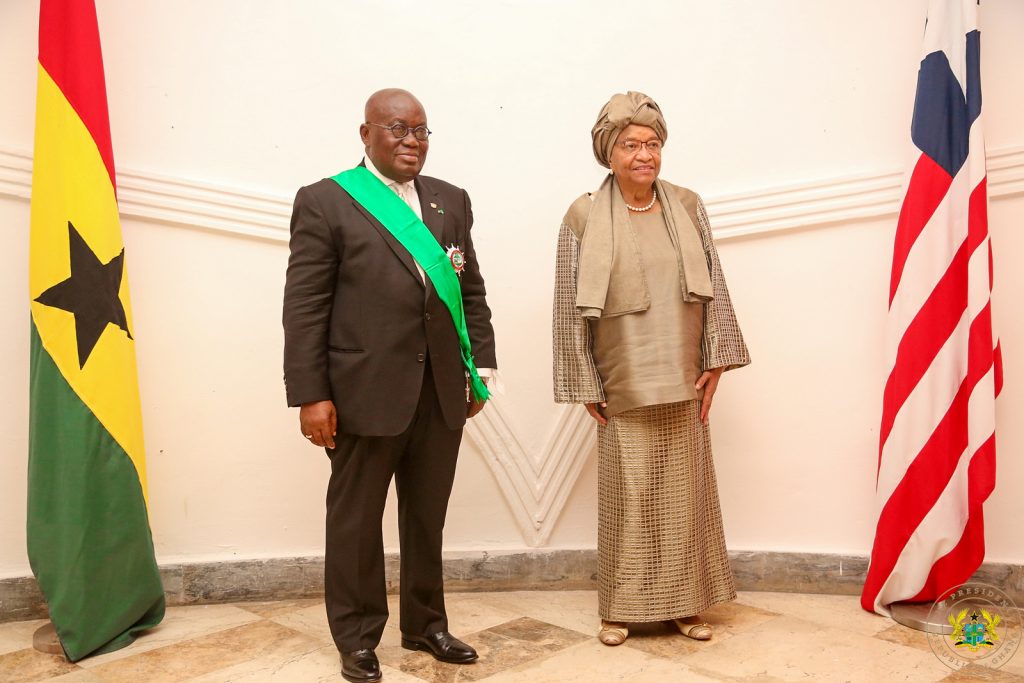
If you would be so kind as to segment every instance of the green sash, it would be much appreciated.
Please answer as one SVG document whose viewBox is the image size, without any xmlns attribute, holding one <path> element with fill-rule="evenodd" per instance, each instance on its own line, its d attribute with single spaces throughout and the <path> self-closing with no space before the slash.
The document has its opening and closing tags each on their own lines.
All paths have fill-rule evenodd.
<svg viewBox="0 0 1024 683">
<path fill-rule="evenodd" d="M 340 173 L 330 178 L 336 182 L 383 225 L 415 259 L 432 283 L 439 297 L 449 310 L 458 335 L 462 359 L 467 371 L 473 396 L 478 402 L 489 398 L 489 392 L 479 375 L 471 353 L 471 346 L 466 325 L 460 282 L 446 253 L 424 223 L 417 216 L 409 205 L 364 167 L 360 166 Z"/>
</svg>

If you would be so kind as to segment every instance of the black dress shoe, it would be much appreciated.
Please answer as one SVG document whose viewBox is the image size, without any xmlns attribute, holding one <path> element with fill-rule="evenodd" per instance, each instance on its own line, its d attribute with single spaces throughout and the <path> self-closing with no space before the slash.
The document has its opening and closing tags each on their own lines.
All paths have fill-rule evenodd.
<svg viewBox="0 0 1024 683">
<path fill-rule="evenodd" d="M 382 677 L 378 659 L 372 649 L 361 649 L 350 653 L 341 653 L 342 669 L 342 676 L 345 680 L 355 683 L 374 683 L 380 681 Z"/>
<path fill-rule="evenodd" d="M 442 631 L 426 636 L 411 636 L 403 633 L 401 643 L 403 648 L 411 650 L 423 650 L 428 652 L 436 659 L 443 662 L 461 664 L 470 663 L 478 659 L 478 655 L 475 649 L 460 640 L 447 631 Z"/>
</svg>

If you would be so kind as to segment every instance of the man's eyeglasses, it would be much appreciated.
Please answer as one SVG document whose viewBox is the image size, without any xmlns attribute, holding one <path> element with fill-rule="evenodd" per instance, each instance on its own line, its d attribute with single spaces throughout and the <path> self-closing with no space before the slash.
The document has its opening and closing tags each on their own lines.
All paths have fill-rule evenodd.
<svg viewBox="0 0 1024 683">
<path fill-rule="evenodd" d="M 629 140 L 624 141 L 619 144 L 624 151 L 629 154 L 634 154 L 638 152 L 644 147 L 652 154 L 660 154 L 663 148 L 663 142 L 657 139 L 654 139 L 644 142 Z"/>
<path fill-rule="evenodd" d="M 401 123 L 397 123 L 390 125 L 379 124 L 370 122 L 366 122 L 367 124 L 383 128 L 389 130 L 396 139 L 403 139 L 411 132 L 416 139 L 420 141 L 427 141 L 431 131 L 425 126 L 421 126 L 413 128 Z"/>
</svg>

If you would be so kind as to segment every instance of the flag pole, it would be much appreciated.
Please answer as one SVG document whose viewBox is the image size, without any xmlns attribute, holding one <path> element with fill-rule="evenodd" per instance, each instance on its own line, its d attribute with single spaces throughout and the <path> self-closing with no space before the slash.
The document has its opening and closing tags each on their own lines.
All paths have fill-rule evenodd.
<svg viewBox="0 0 1024 683">
<path fill-rule="evenodd" d="M 889 605 L 890 615 L 892 620 L 902 625 L 922 632 L 943 635 L 950 635 L 954 632 L 952 627 L 934 608 L 933 603 L 899 601 Z"/>
</svg>

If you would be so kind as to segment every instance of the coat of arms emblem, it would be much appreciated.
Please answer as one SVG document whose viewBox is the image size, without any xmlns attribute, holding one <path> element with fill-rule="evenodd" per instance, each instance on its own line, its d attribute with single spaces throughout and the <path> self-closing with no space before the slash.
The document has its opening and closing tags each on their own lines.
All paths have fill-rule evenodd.
<svg viewBox="0 0 1024 683">
<path fill-rule="evenodd" d="M 946 665 L 957 670 L 969 665 L 997 669 L 1013 658 L 1020 643 L 1024 622 L 1024 613 L 1017 609 L 1012 599 L 1001 589 L 995 586 L 978 582 L 969 582 L 949 591 L 946 597 L 933 603 L 929 613 L 929 624 L 936 627 L 925 631 L 933 653 Z"/>
<path fill-rule="evenodd" d="M 947 618 L 953 629 L 952 637 L 955 647 L 966 647 L 974 652 L 983 647 L 992 648 L 999 639 L 997 628 L 1001 619 L 1000 614 L 990 615 L 986 609 L 981 609 L 981 617 L 975 610 L 970 616 L 967 622 L 967 610 L 963 609 L 955 617 L 951 612 Z"/>
</svg>

